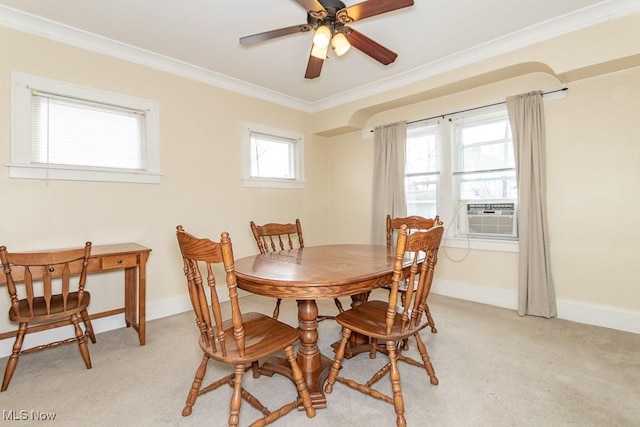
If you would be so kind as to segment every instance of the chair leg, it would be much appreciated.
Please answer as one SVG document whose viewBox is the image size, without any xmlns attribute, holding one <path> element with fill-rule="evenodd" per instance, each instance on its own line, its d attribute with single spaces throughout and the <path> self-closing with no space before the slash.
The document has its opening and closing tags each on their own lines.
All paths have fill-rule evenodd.
<svg viewBox="0 0 640 427">
<path fill-rule="evenodd" d="M 87 310 L 82 310 L 81 315 L 85 328 L 89 335 L 90 340 L 91 339 L 92 343 L 96 343 L 96 339 L 95 335 L 90 318 L 89 317 Z"/>
<path fill-rule="evenodd" d="M 245 364 L 236 364 L 235 367 L 235 375 L 233 383 L 233 390 L 232 397 L 230 402 L 229 421 L 229 427 L 237 427 L 239 423 L 239 418 L 240 410 L 242 399 L 242 378 L 245 371 Z"/>
<path fill-rule="evenodd" d="M 396 351 L 396 341 L 386 341 L 386 347 L 390 363 L 390 376 L 394 407 L 396 414 L 396 423 L 397 427 L 402 427 L 406 426 L 406 420 L 404 416 L 404 405 L 399 371 L 398 369 Z"/>
<path fill-rule="evenodd" d="M 80 319 L 76 313 L 71 316 L 71 321 L 73 325 L 80 352 L 83 360 L 88 370 L 92 367 L 91 364 L 90 355 L 88 347 L 87 339 L 85 335 L 79 325 Z"/>
<path fill-rule="evenodd" d="M 417 344 L 418 350 L 422 358 L 424 366 L 430 378 L 431 385 L 438 385 L 438 379 L 435 374 L 435 371 L 430 361 L 427 350 L 425 345 L 421 339 L 419 333 L 417 333 L 414 335 Z"/>
<path fill-rule="evenodd" d="M 253 376 L 253 378 L 259 378 L 261 374 L 260 373 L 260 367 L 258 361 L 256 361 L 251 363 L 251 367 Z"/>
<path fill-rule="evenodd" d="M 370 341 L 369 359 L 374 359 L 376 358 L 378 342 L 377 338 L 371 338 Z"/>
<path fill-rule="evenodd" d="M 28 323 L 20 323 L 18 331 L 16 335 L 16 339 L 12 349 L 12 353 L 9 358 L 6 366 L 1 391 L 2 392 L 6 391 L 12 378 L 14 372 L 16 367 L 23 343 L 24 337 L 27 331 Z"/>
<path fill-rule="evenodd" d="M 315 410 L 312 406 L 311 398 L 302 374 L 302 372 L 296 360 L 292 346 L 287 346 L 284 350 L 291 367 L 294 381 L 298 391 L 298 395 L 302 401 L 304 407 L 308 418 L 313 418 L 315 415 Z"/>
<path fill-rule="evenodd" d="M 334 298 L 334 302 L 339 312 L 340 313 L 344 312 L 344 309 L 342 305 L 340 300 L 338 298 Z"/>
<path fill-rule="evenodd" d="M 279 298 L 278 297 L 272 316 L 272 318 L 277 320 L 279 316 L 280 306 L 282 300 Z"/>
<path fill-rule="evenodd" d="M 433 333 L 437 333 L 437 329 L 436 329 L 434 321 L 431 315 L 430 310 L 428 304 L 426 304 L 426 308 L 425 308 L 428 325 L 430 326 L 432 334 Z"/>
<path fill-rule="evenodd" d="M 325 388 L 325 392 L 328 394 L 333 391 L 333 386 L 335 383 L 338 372 L 341 367 L 341 363 L 344 356 L 344 352 L 348 341 L 351 335 L 351 331 L 343 326 L 342 337 L 340 343 L 335 353 L 335 357 L 331 367 L 330 371 Z"/>
<path fill-rule="evenodd" d="M 192 409 L 198 396 L 199 391 L 201 387 L 202 381 L 206 373 L 209 357 L 208 355 L 204 354 L 201 362 L 195 374 L 194 379 L 186 400 L 185 405 L 182 411 L 182 416 L 188 416 L 192 413 Z"/>
</svg>

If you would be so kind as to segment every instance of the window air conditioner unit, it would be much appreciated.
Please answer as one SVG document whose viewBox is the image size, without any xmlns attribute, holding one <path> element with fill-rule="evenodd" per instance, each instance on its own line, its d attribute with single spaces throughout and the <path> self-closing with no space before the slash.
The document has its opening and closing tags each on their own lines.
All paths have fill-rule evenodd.
<svg viewBox="0 0 640 427">
<path fill-rule="evenodd" d="M 483 203 L 471 202 L 467 202 L 467 232 L 469 236 L 492 238 L 517 238 L 517 219 L 515 203 L 511 202 Z"/>
</svg>

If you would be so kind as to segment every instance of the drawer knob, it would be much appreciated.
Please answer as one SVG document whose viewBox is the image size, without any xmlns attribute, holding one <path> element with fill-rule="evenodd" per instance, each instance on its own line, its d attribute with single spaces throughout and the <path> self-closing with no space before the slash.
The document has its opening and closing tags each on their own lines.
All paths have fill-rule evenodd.
<svg viewBox="0 0 640 427">
<path fill-rule="evenodd" d="M 121 264 L 123 262 L 120 258 L 117 262 L 119 264 Z"/>
</svg>

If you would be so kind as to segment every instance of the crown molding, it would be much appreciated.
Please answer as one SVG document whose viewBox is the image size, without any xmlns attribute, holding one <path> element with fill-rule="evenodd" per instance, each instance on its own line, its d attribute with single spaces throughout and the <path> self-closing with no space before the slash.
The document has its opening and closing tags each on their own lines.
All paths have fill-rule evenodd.
<svg viewBox="0 0 640 427">
<path fill-rule="evenodd" d="M 310 103 L 306 101 L 215 72 L 181 61 L 88 32 L 50 20 L 0 5 L 0 26 L 2 26 L 62 43 L 149 67 L 225 89 L 238 93 L 254 97 L 303 111 L 311 112 Z"/>
<path fill-rule="evenodd" d="M 339 95 L 328 97 L 318 101 L 310 102 L 284 94 L 168 57 L 52 21 L 5 6 L 0 6 L 0 26 L 6 27 L 66 44 L 153 68 L 242 94 L 309 113 L 317 112 L 403 86 L 482 60 L 612 19 L 640 11 L 640 2 L 636 0 L 608 0 L 566 15 L 527 28 L 419 67 L 401 74 L 374 83 L 356 87 Z"/>
<path fill-rule="evenodd" d="M 390 78 L 354 88 L 339 95 L 330 97 L 311 103 L 313 112 L 327 109 L 401 87 L 437 75 L 496 56 L 582 29 L 616 18 L 640 12 L 640 0 L 609 0 L 580 10 L 518 31 L 421 66 Z"/>
</svg>

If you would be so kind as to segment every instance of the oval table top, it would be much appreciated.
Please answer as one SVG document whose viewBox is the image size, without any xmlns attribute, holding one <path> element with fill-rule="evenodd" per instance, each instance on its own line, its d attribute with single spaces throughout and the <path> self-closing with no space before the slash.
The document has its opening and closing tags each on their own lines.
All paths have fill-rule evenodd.
<svg viewBox="0 0 640 427">
<path fill-rule="evenodd" d="M 315 246 L 256 255 L 235 260 L 235 269 L 239 288 L 256 294 L 273 297 L 305 300 L 353 295 L 365 292 L 382 286 L 391 282 L 395 251 L 385 245 L 349 244 L 336 244 L 332 245 Z M 406 269 L 410 266 L 410 259 L 407 257 Z"/>
</svg>

